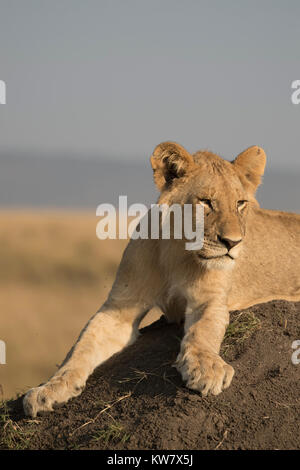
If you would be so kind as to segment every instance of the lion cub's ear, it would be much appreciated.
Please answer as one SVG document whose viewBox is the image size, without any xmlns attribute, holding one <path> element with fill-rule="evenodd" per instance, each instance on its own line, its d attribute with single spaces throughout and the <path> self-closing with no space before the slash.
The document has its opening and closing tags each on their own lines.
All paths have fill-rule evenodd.
<svg viewBox="0 0 300 470">
<path fill-rule="evenodd" d="M 160 191 L 171 184 L 174 179 L 183 177 L 185 174 L 193 168 L 195 164 L 192 156 L 179 144 L 172 142 L 163 142 L 156 147 L 150 159 L 154 174 L 154 180 L 157 187 Z"/>
<path fill-rule="evenodd" d="M 238 172 L 244 184 L 250 188 L 254 193 L 261 182 L 261 178 L 264 173 L 266 162 L 266 155 L 263 149 L 257 146 L 252 146 L 241 153 L 237 157 L 233 162 L 233 164 Z"/>
</svg>

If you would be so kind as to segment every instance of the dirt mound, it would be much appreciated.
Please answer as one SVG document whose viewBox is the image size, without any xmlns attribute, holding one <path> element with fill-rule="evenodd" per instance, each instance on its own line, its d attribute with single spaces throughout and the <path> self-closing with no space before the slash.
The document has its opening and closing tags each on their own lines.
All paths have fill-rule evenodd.
<svg viewBox="0 0 300 470">
<path fill-rule="evenodd" d="M 185 388 L 178 373 L 172 366 L 178 352 L 183 329 L 167 323 L 162 319 L 141 331 L 142 335 L 136 343 L 98 368 L 90 378 L 82 395 L 61 406 L 53 413 L 46 414 L 34 420 L 25 419 L 21 408 L 21 398 L 4 404 L 0 413 L 0 448 L 53 449 L 266 449 L 300 449 L 300 402 L 299 391 L 300 365 L 294 365 L 291 360 L 293 340 L 300 339 L 300 303 L 274 301 L 239 312 L 233 312 L 222 351 L 223 358 L 232 364 L 236 371 L 231 387 L 219 396 L 203 398 L 197 393 Z"/>
</svg>

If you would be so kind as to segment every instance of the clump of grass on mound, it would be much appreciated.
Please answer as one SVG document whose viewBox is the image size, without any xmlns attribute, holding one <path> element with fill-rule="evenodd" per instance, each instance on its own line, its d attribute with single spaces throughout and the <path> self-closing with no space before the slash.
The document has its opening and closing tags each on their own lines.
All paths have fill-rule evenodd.
<svg viewBox="0 0 300 470">
<path fill-rule="evenodd" d="M 8 409 L 7 402 L 3 401 L 4 402 L 0 402 L 0 449 L 4 449 L 8 450 L 12 449 L 21 450 L 27 448 L 29 444 L 31 438 L 36 431 L 37 420 L 28 420 L 27 425 L 25 429 L 19 425 L 10 418 Z"/>
<path fill-rule="evenodd" d="M 112 423 L 110 423 L 107 427 L 96 432 L 97 433 L 93 436 L 93 440 L 96 441 L 102 440 L 103 441 L 107 444 L 110 442 L 118 443 L 125 443 L 130 437 L 130 435 L 126 433 L 125 428 L 120 424 L 116 422 Z"/>
<path fill-rule="evenodd" d="M 261 321 L 255 316 L 253 312 L 249 311 L 239 313 L 229 325 L 226 331 L 222 348 L 225 356 L 231 351 L 234 346 L 242 344 L 246 341 L 245 340 L 252 336 L 254 332 L 261 328 Z"/>
</svg>

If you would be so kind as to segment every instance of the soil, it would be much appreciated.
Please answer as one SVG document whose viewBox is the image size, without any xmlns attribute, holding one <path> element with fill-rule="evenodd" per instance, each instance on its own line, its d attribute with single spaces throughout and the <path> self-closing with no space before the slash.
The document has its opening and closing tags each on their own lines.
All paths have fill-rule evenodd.
<svg viewBox="0 0 300 470">
<path fill-rule="evenodd" d="M 236 369 L 231 387 L 218 396 L 203 398 L 199 393 L 186 389 L 176 369 L 172 367 L 179 349 L 182 327 L 174 325 L 169 325 L 162 319 L 143 329 L 137 342 L 99 367 L 89 379 L 86 388 L 80 396 L 35 420 L 29 420 L 24 417 L 20 398 L 7 402 L 0 423 L 0 448 L 53 449 L 231 449 L 300 449 L 300 398 L 299 393 L 300 365 L 294 365 L 291 360 L 293 341 L 300 339 L 300 302 L 273 301 L 265 304 L 255 306 L 242 312 L 233 312 L 231 325 L 222 349 L 222 356 Z"/>
</svg>

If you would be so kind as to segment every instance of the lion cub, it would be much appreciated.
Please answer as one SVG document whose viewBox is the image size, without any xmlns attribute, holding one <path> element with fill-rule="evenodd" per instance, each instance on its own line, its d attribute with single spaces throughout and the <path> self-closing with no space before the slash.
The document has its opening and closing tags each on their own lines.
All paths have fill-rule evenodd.
<svg viewBox="0 0 300 470">
<path fill-rule="evenodd" d="M 159 204 L 193 204 L 201 204 L 204 210 L 204 236 L 202 247 L 197 250 L 186 250 L 184 240 L 174 239 L 131 239 L 123 255 L 115 281 L 107 300 L 82 331 L 77 341 L 59 369 L 46 384 L 30 390 L 23 399 L 25 414 L 34 417 L 40 411 L 52 410 L 54 404 L 64 402 L 81 393 L 89 376 L 96 367 L 137 339 L 139 323 L 152 307 L 159 306 L 169 321 L 185 321 L 185 333 L 175 365 L 189 388 L 201 391 L 203 395 L 210 393 L 217 395 L 231 383 L 235 371 L 219 355 L 220 348 L 229 319 L 229 311 L 244 308 L 274 299 L 300 300 L 300 215 L 261 209 L 254 196 L 264 171 L 266 159 L 264 151 L 256 145 L 242 152 L 232 163 L 208 151 L 200 151 L 192 155 L 181 146 L 172 142 L 165 142 L 156 147 L 151 159 L 155 183 L 160 191 Z"/>
</svg>

